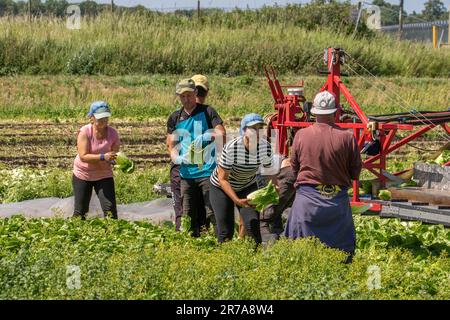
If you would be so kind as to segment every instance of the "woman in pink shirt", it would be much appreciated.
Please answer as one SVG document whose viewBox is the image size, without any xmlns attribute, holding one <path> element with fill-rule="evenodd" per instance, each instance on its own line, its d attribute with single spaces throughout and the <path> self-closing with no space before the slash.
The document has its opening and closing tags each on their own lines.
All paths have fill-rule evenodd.
<svg viewBox="0 0 450 320">
<path fill-rule="evenodd" d="M 84 221 L 86 213 L 89 211 L 89 205 L 92 193 L 92 189 L 94 189 L 100 201 L 101 206 L 105 216 L 109 215 L 113 218 L 117 219 L 117 213 L 114 182 L 113 177 L 112 164 L 120 147 L 120 141 L 119 136 L 116 130 L 108 125 L 108 121 L 111 114 L 110 109 L 107 103 L 103 101 L 97 101 L 91 104 L 88 115 L 91 123 L 81 128 L 77 139 L 77 147 L 78 153 L 75 159 L 73 169 L 73 185 L 75 202 L 74 211 L 74 217 L 80 216 Z"/>
</svg>

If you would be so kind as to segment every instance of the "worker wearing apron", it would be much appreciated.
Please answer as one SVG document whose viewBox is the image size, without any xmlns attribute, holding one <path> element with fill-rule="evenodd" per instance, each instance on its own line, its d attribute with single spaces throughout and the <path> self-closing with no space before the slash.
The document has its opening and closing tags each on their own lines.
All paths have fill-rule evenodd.
<svg viewBox="0 0 450 320">
<path fill-rule="evenodd" d="M 196 237 L 200 236 L 201 225 L 204 220 L 199 215 L 199 205 L 203 206 L 208 218 L 213 215 L 209 199 L 209 178 L 216 165 L 215 147 L 217 143 L 223 141 L 225 130 L 222 119 L 212 107 L 197 103 L 196 98 L 197 90 L 193 79 L 183 79 L 176 85 L 176 93 L 180 100 L 182 107 L 170 115 L 167 124 L 167 144 L 169 153 L 174 164 L 179 165 L 179 173 L 181 180 L 180 186 L 183 215 L 191 218 L 191 234 Z M 203 203 L 197 200 L 199 196 L 203 197 Z"/>
<path fill-rule="evenodd" d="M 348 194 L 347 193 L 352 181 L 358 179 L 362 168 L 362 163 L 357 143 L 351 131 L 341 128 L 335 124 L 335 116 L 336 108 L 334 95 L 324 90 L 316 96 L 311 111 L 316 117 L 316 123 L 309 127 L 299 130 L 295 136 L 292 148 L 291 163 L 296 180 L 295 184 L 296 192 L 295 199 L 285 227 L 285 236 L 293 239 L 307 237 L 317 237 L 327 246 L 345 251 L 349 256 L 347 261 L 351 261 L 355 248 L 355 231 Z"/>
</svg>

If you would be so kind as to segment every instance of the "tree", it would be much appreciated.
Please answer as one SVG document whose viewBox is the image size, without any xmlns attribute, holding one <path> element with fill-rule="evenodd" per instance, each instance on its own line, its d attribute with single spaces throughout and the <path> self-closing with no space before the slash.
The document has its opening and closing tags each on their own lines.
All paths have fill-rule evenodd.
<svg viewBox="0 0 450 320">
<path fill-rule="evenodd" d="M 79 4 L 81 12 L 82 15 L 95 16 L 99 13 L 100 9 L 99 5 L 96 2 L 87 0 Z"/>
<path fill-rule="evenodd" d="M 0 16 L 11 15 L 17 14 L 17 8 L 15 2 L 12 0 L 0 0 Z"/>
<path fill-rule="evenodd" d="M 65 16 L 65 11 L 69 5 L 67 1 L 65 0 L 46 0 L 45 5 L 47 14 L 52 15 L 59 17 L 61 17 Z"/>
<path fill-rule="evenodd" d="M 439 0 L 429 0 L 425 3 L 425 7 L 422 13 L 422 18 L 428 21 L 432 21 L 439 20 L 447 19 L 447 11 L 443 3 Z"/>
<path fill-rule="evenodd" d="M 45 15 L 46 13 L 45 4 L 40 1 L 42 0 L 31 0 L 31 12 L 33 16 Z"/>
</svg>

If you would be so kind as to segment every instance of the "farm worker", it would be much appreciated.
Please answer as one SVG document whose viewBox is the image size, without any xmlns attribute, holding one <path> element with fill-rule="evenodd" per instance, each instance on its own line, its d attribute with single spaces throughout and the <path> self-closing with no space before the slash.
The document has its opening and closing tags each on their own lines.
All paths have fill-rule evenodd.
<svg viewBox="0 0 450 320">
<path fill-rule="evenodd" d="M 269 241 L 273 239 L 277 239 L 284 231 L 282 220 L 282 214 L 287 208 L 291 207 L 295 198 L 295 189 L 294 184 L 296 180 L 289 158 L 282 155 L 278 155 L 281 159 L 280 171 L 277 175 L 278 186 L 279 188 L 279 203 L 277 204 L 271 205 L 264 209 L 260 218 L 261 234 L 264 241 Z M 298 94 L 299 103 L 305 103 L 306 99 L 302 94 Z M 292 140 L 288 139 L 290 143 L 289 147 L 292 148 Z"/>
<path fill-rule="evenodd" d="M 281 233 L 282 234 L 284 230 L 282 220 L 282 214 L 287 208 L 291 207 L 295 198 L 295 189 L 294 184 L 296 180 L 290 161 L 289 157 L 282 157 L 280 169 L 277 178 L 279 189 L 279 203 L 274 205 L 269 206 L 261 212 L 260 222 L 261 234 L 264 242 L 266 240 L 277 239 Z"/>
<path fill-rule="evenodd" d="M 167 145 L 172 161 L 179 166 L 179 173 L 181 180 L 180 187 L 182 203 L 182 214 L 191 218 L 191 234 L 196 237 L 200 235 L 200 228 L 201 220 L 198 214 L 200 205 L 204 207 L 207 216 L 209 217 L 213 214 L 209 200 L 209 193 L 210 185 L 209 178 L 216 165 L 215 147 L 216 143 L 221 144 L 225 135 L 225 129 L 221 118 L 213 107 L 197 103 L 196 98 L 197 90 L 193 79 L 183 79 L 176 85 L 176 94 L 179 98 L 182 105 L 180 109 L 171 114 L 167 122 Z M 202 195 L 203 203 L 198 202 L 198 195 Z"/>
<path fill-rule="evenodd" d="M 248 203 L 247 196 L 258 189 L 257 184 L 256 173 L 261 165 L 266 168 L 272 167 L 273 161 L 273 153 L 272 148 L 268 141 L 263 137 L 262 130 L 265 125 L 263 118 L 257 114 L 248 114 L 242 119 L 240 130 L 241 136 L 227 142 L 223 149 L 217 166 L 211 176 L 211 182 L 210 199 L 216 219 L 218 232 L 218 239 L 219 243 L 232 239 L 234 232 L 234 208 L 237 207 L 244 223 L 246 233 L 252 237 L 257 244 L 261 243 L 261 238 L 259 218 L 259 213 Z"/>
<path fill-rule="evenodd" d="M 73 167 L 73 185 L 75 202 L 74 211 L 74 216 L 80 216 L 83 220 L 89 209 L 89 205 L 92 193 L 92 189 L 94 189 L 100 201 L 101 207 L 105 215 L 111 215 L 111 217 L 117 219 L 117 213 L 113 173 L 111 164 L 120 148 L 120 139 L 117 131 L 108 124 L 111 113 L 109 105 L 103 101 L 96 101 L 91 104 L 88 114 L 90 120 L 90 124 L 83 126 L 80 130 L 77 139 L 77 147 L 78 153 L 75 159 Z"/>
<path fill-rule="evenodd" d="M 181 230 L 180 229 L 181 223 L 181 218 L 183 214 L 182 206 L 181 193 L 181 180 L 179 171 L 181 166 L 171 162 L 170 176 L 171 178 L 171 189 L 174 206 L 175 216 L 175 226 L 177 231 Z M 194 82 L 197 90 L 196 101 L 198 104 L 205 105 L 206 99 L 210 89 L 209 82 L 206 76 L 198 74 L 191 77 Z M 211 222 L 215 229 L 215 224 L 214 215 L 211 213 L 209 217 L 206 217 L 206 214 L 203 203 L 203 198 L 199 193 L 197 200 L 199 204 L 198 208 L 199 212 L 198 213 L 200 226 L 202 229 L 203 225 L 207 230 Z"/>
<path fill-rule="evenodd" d="M 293 239 L 313 236 L 319 238 L 325 245 L 342 250 L 349 254 L 347 262 L 350 262 L 355 250 L 355 230 L 347 191 L 351 184 L 351 180 L 357 180 L 362 168 L 362 163 L 357 142 L 351 131 L 341 128 L 335 124 L 335 116 L 336 108 L 334 95 L 325 90 L 315 97 L 311 111 L 316 117 L 316 123 L 310 127 L 299 130 L 296 134 L 293 143 L 291 157 L 291 163 L 296 179 L 296 196 L 285 229 L 285 236 Z"/>
</svg>

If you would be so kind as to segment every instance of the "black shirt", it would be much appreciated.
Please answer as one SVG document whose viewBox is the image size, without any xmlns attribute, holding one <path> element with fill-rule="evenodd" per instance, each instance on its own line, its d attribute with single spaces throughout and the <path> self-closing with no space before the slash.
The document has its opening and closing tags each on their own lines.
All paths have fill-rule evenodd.
<svg viewBox="0 0 450 320">
<path fill-rule="evenodd" d="M 183 107 L 172 113 L 169 117 L 167 123 L 167 133 L 172 134 L 176 130 L 176 126 L 181 122 L 199 113 L 204 112 L 210 129 L 214 128 L 218 125 L 223 124 L 223 121 L 214 108 L 208 105 L 200 104 L 197 103 L 196 107 L 190 115 L 186 113 Z"/>
</svg>

